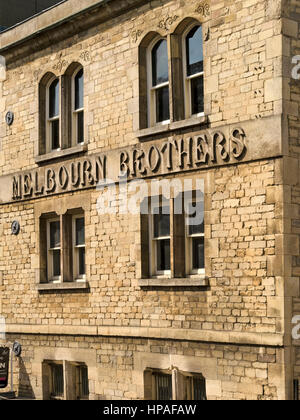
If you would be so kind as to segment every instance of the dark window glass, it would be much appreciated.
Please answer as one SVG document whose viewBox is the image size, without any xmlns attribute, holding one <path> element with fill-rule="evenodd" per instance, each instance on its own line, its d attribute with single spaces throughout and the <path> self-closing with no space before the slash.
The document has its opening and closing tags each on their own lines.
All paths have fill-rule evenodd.
<svg viewBox="0 0 300 420">
<path fill-rule="evenodd" d="M 189 227 L 189 235 L 193 235 L 204 234 L 204 223 L 200 223 L 202 224 L 191 224 Z"/>
<path fill-rule="evenodd" d="M 60 147 L 59 134 L 59 120 L 53 120 L 55 121 L 51 121 L 51 144 L 52 150 L 56 150 Z"/>
<path fill-rule="evenodd" d="M 85 231 L 84 222 L 84 218 L 77 218 L 76 221 L 76 245 L 84 245 L 85 243 Z"/>
<path fill-rule="evenodd" d="M 81 393 L 81 397 L 87 397 L 89 394 L 88 374 L 88 368 L 85 366 L 81 366 L 80 369 L 80 378 L 81 382 L 80 387 Z"/>
<path fill-rule="evenodd" d="M 299 380 L 297 379 L 293 381 L 294 387 L 294 400 L 300 400 L 300 393 Z"/>
<path fill-rule="evenodd" d="M 191 96 L 192 114 L 204 113 L 204 93 L 203 76 L 199 76 L 201 77 L 196 77 L 192 79 L 191 80 Z"/>
<path fill-rule="evenodd" d="M 154 217 L 154 237 L 157 238 L 162 237 L 166 237 L 170 236 L 170 210 L 169 206 L 164 206 L 164 207 L 159 208 L 160 214 L 155 214 Z"/>
<path fill-rule="evenodd" d="M 79 267 L 79 275 L 81 276 L 85 275 L 85 248 L 83 247 L 78 249 Z"/>
<path fill-rule="evenodd" d="M 63 365 L 52 365 L 51 369 L 52 371 L 52 397 L 63 397 L 64 392 L 64 388 L 63 369 Z"/>
<path fill-rule="evenodd" d="M 59 114 L 59 80 L 55 79 L 50 86 L 49 91 L 49 117 L 52 118 L 57 117 Z"/>
<path fill-rule="evenodd" d="M 188 206 L 188 215 L 186 219 L 186 221 L 188 228 L 189 235 L 205 234 L 204 233 L 204 202 L 198 202 L 196 203 L 189 203 Z"/>
<path fill-rule="evenodd" d="M 172 377 L 171 375 L 161 374 L 155 374 L 156 394 L 156 399 L 159 400 L 166 400 L 164 401 L 172 400 Z"/>
<path fill-rule="evenodd" d="M 50 248 L 52 249 L 56 248 L 60 248 L 60 223 L 59 221 L 55 221 L 50 223 Z"/>
<path fill-rule="evenodd" d="M 154 47 L 152 51 L 152 66 L 153 86 L 156 86 L 169 80 L 168 71 L 168 62 L 167 41 L 165 40 L 160 40 Z"/>
<path fill-rule="evenodd" d="M 194 237 L 196 238 L 192 238 L 192 265 L 194 270 L 198 269 L 202 269 L 205 267 L 204 262 L 204 237 Z"/>
<path fill-rule="evenodd" d="M 163 271 L 170 270 L 170 240 L 168 239 L 166 240 L 158 240 L 157 243 L 157 270 L 159 271 Z"/>
<path fill-rule="evenodd" d="M 61 275 L 60 260 L 60 254 L 61 256 L 60 250 L 54 250 L 53 253 L 53 276 L 56 277 L 60 276 Z"/>
<path fill-rule="evenodd" d="M 193 388 L 194 400 L 200 401 L 201 400 L 206 400 L 206 392 L 205 379 L 203 378 L 197 377 L 193 377 Z"/>
<path fill-rule="evenodd" d="M 84 112 L 82 111 L 77 113 L 77 143 L 83 143 L 84 141 Z"/>
<path fill-rule="evenodd" d="M 169 88 L 170 87 L 166 86 L 165 87 L 157 89 L 155 93 L 156 95 L 156 123 L 160 122 L 165 121 L 170 119 L 169 100 Z"/>
<path fill-rule="evenodd" d="M 202 28 L 203 27 L 199 26 L 192 29 L 189 33 L 186 38 L 186 42 L 187 64 L 187 75 L 190 76 L 198 73 L 203 71 L 203 45 Z"/>
<path fill-rule="evenodd" d="M 83 69 L 81 69 L 77 74 L 75 77 L 75 109 L 82 109 L 83 107 Z"/>
</svg>

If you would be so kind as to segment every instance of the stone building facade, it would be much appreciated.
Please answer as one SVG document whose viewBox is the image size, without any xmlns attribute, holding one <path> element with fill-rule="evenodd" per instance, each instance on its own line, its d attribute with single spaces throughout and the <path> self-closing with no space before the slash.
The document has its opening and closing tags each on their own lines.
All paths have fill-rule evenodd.
<svg viewBox="0 0 300 420">
<path fill-rule="evenodd" d="M 0 86 L 0 231 L 0 314 L 6 321 L 6 341 L 20 343 L 23 351 L 14 364 L 14 382 L 18 395 L 43 399 L 55 398 L 124 399 L 294 399 L 300 378 L 300 343 L 292 321 L 300 314 L 300 257 L 299 246 L 300 224 L 299 129 L 300 81 L 292 77 L 293 66 L 292 57 L 300 54 L 299 28 L 300 10 L 296 0 L 159 0 L 155 1 L 137 0 L 69 0 L 0 35 L 0 55 L 5 58 L 6 68 L 2 68 Z M 193 236 L 185 227 L 186 215 L 175 212 L 176 188 L 172 188 L 169 196 L 152 191 L 153 181 L 170 181 L 173 186 L 186 183 L 204 207 L 202 230 Z M 156 197 L 160 206 L 170 207 L 170 215 L 157 217 L 146 212 L 123 210 L 120 197 L 132 198 L 138 185 L 148 191 L 145 198 Z M 201 30 L 202 68 L 194 72 L 191 40 Z M 167 76 L 154 78 L 166 68 L 162 57 L 167 57 Z"/>
</svg>

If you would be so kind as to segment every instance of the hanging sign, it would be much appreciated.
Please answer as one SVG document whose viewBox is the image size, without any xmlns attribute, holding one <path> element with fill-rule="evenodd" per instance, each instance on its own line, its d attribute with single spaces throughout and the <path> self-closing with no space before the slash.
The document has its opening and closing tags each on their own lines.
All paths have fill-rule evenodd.
<svg viewBox="0 0 300 420">
<path fill-rule="evenodd" d="M 9 359 L 10 349 L 6 347 L 0 347 L 0 389 L 5 388 L 6 388 L 8 384 L 9 364 Z"/>
</svg>

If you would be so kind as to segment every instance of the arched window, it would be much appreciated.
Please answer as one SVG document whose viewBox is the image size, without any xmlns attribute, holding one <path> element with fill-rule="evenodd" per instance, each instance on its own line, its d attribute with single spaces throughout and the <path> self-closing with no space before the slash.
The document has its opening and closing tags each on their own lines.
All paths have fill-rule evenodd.
<svg viewBox="0 0 300 420">
<path fill-rule="evenodd" d="M 73 145 L 84 143 L 84 73 L 82 67 L 73 75 L 73 86 L 72 91 L 73 89 L 72 119 L 73 123 L 72 124 L 72 131 Z"/>
<path fill-rule="evenodd" d="M 168 56 L 167 42 L 165 39 L 161 39 L 155 43 L 151 50 L 151 62 L 148 68 L 149 79 L 148 82 L 150 86 L 148 98 L 149 106 L 148 105 L 149 113 L 149 126 L 159 123 L 168 123 L 170 120 L 169 93 L 169 79 Z"/>
<path fill-rule="evenodd" d="M 49 152 L 60 149 L 61 145 L 60 144 L 60 87 L 59 78 L 53 79 L 49 83 L 47 91 L 47 110 L 46 108 L 47 116 L 47 152 Z"/>
<path fill-rule="evenodd" d="M 204 113 L 204 79 L 203 56 L 203 43 L 202 26 L 194 26 L 186 35 L 184 38 L 184 43 L 183 47 L 185 52 L 184 68 L 185 88 L 185 100 L 186 118 L 187 118 L 193 115 L 198 115 Z"/>
</svg>

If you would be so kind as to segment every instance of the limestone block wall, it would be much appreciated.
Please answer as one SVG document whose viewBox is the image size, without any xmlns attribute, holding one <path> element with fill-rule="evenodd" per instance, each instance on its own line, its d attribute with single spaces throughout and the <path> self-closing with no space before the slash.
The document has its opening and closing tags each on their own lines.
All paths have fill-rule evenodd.
<svg viewBox="0 0 300 420">
<path fill-rule="evenodd" d="M 299 323 L 294 317 L 299 317 L 300 313 L 300 254 L 299 250 L 300 232 L 300 221 L 299 217 L 300 203 L 300 149 L 299 145 L 300 133 L 300 124 L 299 120 L 300 110 L 300 77 L 296 67 L 300 60 L 295 62 L 295 57 L 300 55 L 299 27 L 300 21 L 300 11 L 299 4 L 295 1 L 291 0 L 286 3 L 287 8 L 284 29 L 286 36 L 290 46 L 290 59 L 291 61 L 289 69 L 291 73 L 289 97 L 289 102 L 285 103 L 284 109 L 288 124 L 288 151 L 289 157 L 285 159 L 285 176 L 286 182 L 290 187 L 289 192 L 290 204 L 286 214 L 289 224 L 287 229 L 290 229 L 294 251 L 291 255 L 289 262 L 290 266 L 290 279 L 287 289 L 287 296 L 291 296 L 291 303 L 292 309 L 289 315 L 290 319 L 294 318 L 294 322 L 290 328 L 296 328 Z M 300 340 L 294 339 L 292 351 L 292 364 L 294 368 L 291 373 L 292 378 L 300 380 L 299 356 Z M 298 327 L 294 333 L 300 333 Z M 292 105 L 293 111 L 290 110 Z M 292 333 L 289 334 L 291 339 Z"/>
<path fill-rule="evenodd" d="M 66 39 L 52 43 L 50 47 L 27 55 L 22 59 L 9 59 L 7 63 L 7 78 L 2 84 L 2 113 L 12 109 L 15 114 L 15 123 L 9 128 L 1 118 L 0 175 L 36 167 L 34 160 L 38 138 L 39 117 L 38 112 L 38 85 L 44 74 L 49 71 L 58 76 L 64 74 L 71 63 L 78 62 L 83 65 L 85 76 L 85 94 L 86 138 L 89 153 L 131 145 L 137 143 L 136 132 L 139 127 L 139 116 L 138 47 L 144 37 L 151 31 L 165 36 L 174 32 L 180 23 L 190 16 L 203 23 L 204 33 L 205 107 L 209 124 L 213 127 L 250 120 L 255 120 L 282 112 L 282 62 L 281 57 L 285 50 L 278 11 L 277 2 L 266 0 L 250 1 L 228 1 L 225 7 L 223 0 L 199 1 L 160 0 L 156 2 L 147 2 L 142 6 Z"/>
<path fill-rule="evenodd" d="M 34 169 L 39 127 L 38 84 L 46 71 L 62 76 L 72 62 L 79 62 L 84 66 L 87 155 L 138 144 L 139 114 L 138 46 L 151 30 L 164 36 L 172 33 L 185 18 L 192 17 L 202 22 L 205 30 L 205 104 L 209 127 L 215 127 L 259 120 L 283 113 L 283 158 L 271 158 L 201 170 L 176 177 L 203 178 L 205 187 L 205 217 L 206 267 L 209 284 L 205 287 L 140 288 L 141 268 L 141 228 L 139 215 L 99 215 L 97 209 L 98 191 L 79 192 L 0 206 L 0 313 L 5 317 L 9 332 L 24 334 L 9 336 L 21 340 L 25 351 L 15 373 L 21 392 L 41 397 L 41 355 L 36 354 L 36 348 L 49 348 L 49 358 L 74 358 L 84 349 L 93 348 L 92 375 L 90 379 L 91 398 L 142 398 L 141 375 L 149 353 L 169 356 L 156 362 L 165 366 L 174 355 L 176 363 L 182 363 L 181 356 L 188 357 L 192 367 L 197 362 L 208 378 L 208 395 L 210 399 L 280 399 L 290 395 L 292 373 L 285 374 L 286 366 L 295 366 L 295 375 L 299 373 L 298 347 L 283 352 L 283 334 L 290 338 L 291 318 L 300 309 L 299 280 L 299 81 L 290 81 L 290 53 L 300 54 L 295 18 L 299 13 L 296 0 L 289 3 L 291 14 L 280 20 L 283 3 L 272 0 L 227 1 L 213 0 L 207 2 L 170 0 L 157 0 L 63 40 L 59 39 L 46 49 L 8 63 L 6 80 L 0 84 L 1 113 L 11 110 L 15 113 L 15 123 L 10 127 L 0 120 L 0 175 Z M 85 207 L 87 280 L 90 288 L 85 291 L 39 291 L 37 273 L 40 268 L 39 214 L 50 206 L 62 215 L 70 202 Z M 11 222 L 18 219 L 22 227 L 19 236 L 11 236 Z M 274 144 L 282 134 L 274 130 Z M 77 347 L 77 353 L 66 352 Z M 261 136 L 257 131 L 258 148 Z"/>
<path fill-rule="evenodd" d="M 74 360 L 86 363 L 89 373 L 89 381 L 90 399 L 112 400 L 133 399 L 144 399 L 143 371 L 148 367 L 167 369 L 174 366 L 181 370 L 202 373 L 206 379 L 206 391 L 208 400 L 276 400 L 282 396 L 282 385 L 279 374 L 283 356 L 283 350 L 270 347 L 242 346 L 211 344 L 196 342 L 118 338 L 92 337 L 64 337 L 52 335 L 47 336 L 33 335 L 9 335 L 10 339 L 24 343 L 24 350 L 21 357 L 15 361 L 14 377 L 15 388 L 19 395 L 42 399 L 42 381 L 41 368 L 43 360 L 73 361 Z"/>
<path fill-rule="evenodd" d="M 281 212 L 273 192 L 278 170 L 278 160 L 267 160 L 259 162 L 248 163 L 201 172 L 193 175 L 194 179 L 203 179 L 205 187 L 206 274 L 209 279 L 209 286 L 192 289 L 187 287 L 162 289 L 140 288 L 139 281 L 141 274 L 141 239 L 140 216 L 130 214 L 115 214 L 99 215 L 97 209 L 100 191 L 69 193 L 67 201 L 63 196 L 1 207 L 1 224 L 2 243 L 0 259 L 2 313 L 10 324 L 84 326 L 102 326 L 189 329 L 203 331 L 210 330 L 224 332 L 245 332 L 275 334 L 284 332 L 282 294 L 282 278 L 276 272 L 277 257 L 275 253 L 276 239 L 274 226 L 280 225 Z M 75 199 L 74 209 L 85 203 L 87 270 L 87 280 L 90 286 L 90 291 L 64 292 L 58 291 L 44 292 L 38 291 L 36 272 L 40 269 L 39 227 L 39 215 L 43 210 L 52 208 L 59 214 L 64 213 Z M 16 236 L 11 235 L 11 222 L 18 219 L 21 226 L 20 234 Z"/>
</svg>

